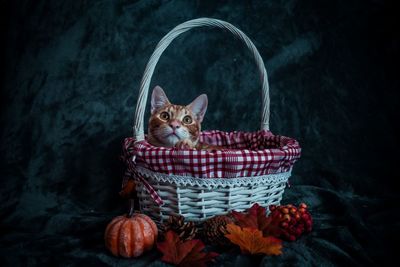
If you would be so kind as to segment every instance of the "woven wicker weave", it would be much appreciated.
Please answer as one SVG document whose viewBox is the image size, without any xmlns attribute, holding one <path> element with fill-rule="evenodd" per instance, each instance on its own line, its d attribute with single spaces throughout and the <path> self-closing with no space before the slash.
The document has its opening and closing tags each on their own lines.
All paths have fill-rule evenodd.
<svg viewBox="0 0 400 267">
<path fill-rule="evenodd" d="M 233 178 L 229 179 L 220 178 L 216 179 L 202 179 L 183 176 L 172 176 L 154 172 L 140 168 L 136 169 L 153 187 L 164 201 L 164 206 L 157 206 L 154 201 L 143 185 L 140 181 L 137 188 L 138 195 L 140 202 L 141 211 L 149 215 L 158 222 L 168 218 L 172 214 L 179 214 L 185 216 L 186 220 L 190 221 L 201 222 L 215 215 L 225 214 L 232 209 L 239 211 L 247 209 L 254 203 L 258 203 L 263 206 L 276 205 L 280 203 L 287 181 L 290 176 L 291 172 L 254 177 Z"/>
<path fill-rule="evenodd" d="M 189 221 L 201 222 L 215 215 L 224 214 L 233 209 L 241 211 L 248 208 L 256 202 L 263 206 L 276 205 L 280 203 L 287 182 L 292 170 L 285 172 L 260 176 L 233 178 L 222 178 L 204 179 L 186 176 L 170 175 L 149 170 L 138 166 L 135 171 L 148 182 L 163 201 L 164 205 L 158 205 L 139 178 L 137 189 L 141 211 L 152 217 L 159 223 L 170 215 L 183 215 Z M 144 115 L 150 83 L 156 65 L 162 53 L 177 36 L 193 28 L 202 27 L 217 27 L 228 31 L 242 41 L 251 51 L 255 59 L 262 82 L 262 103 L 261 130 L 269 130 L 269 89 L 267 75 L 262 58 L 256 48 L 247 36 L 234 26 L 221 20 L 206 18 L 201 18 L 182 23 L 169 32 L 158 44 L 146 67 L 141 83 L 133 130 L 134 139 L 139 142 L 144 140 Z"/>
</svg>

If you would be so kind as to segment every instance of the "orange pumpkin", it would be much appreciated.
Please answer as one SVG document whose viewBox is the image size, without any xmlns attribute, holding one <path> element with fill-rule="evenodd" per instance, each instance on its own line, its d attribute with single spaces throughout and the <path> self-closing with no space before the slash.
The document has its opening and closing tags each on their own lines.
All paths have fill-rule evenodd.
<svg viewBox="0 0 400 267">
<path fill-rule="evenodd" d="M 157 226 L 151 218 L 143 214 L 131 212 L 127 215 L 115 217 L 108 225 L 105 231 L 105 245 L 110 250 L 113 255 L 129 258 L 130 257 L 137 257 L 143 254 L 144 252 L 152 249 L 154 244 L 157 240 L 158 232 Z"/>
</svg>

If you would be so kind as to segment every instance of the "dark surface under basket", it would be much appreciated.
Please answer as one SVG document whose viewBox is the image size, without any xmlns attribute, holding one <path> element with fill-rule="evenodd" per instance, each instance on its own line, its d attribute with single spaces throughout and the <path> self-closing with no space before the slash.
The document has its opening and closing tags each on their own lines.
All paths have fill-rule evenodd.
<svg viewBox="0 0 400 267">
<path fill-rule="evenodd" d="M 1 62 L 7 69 L 1 73 L 0 117 L 0 266 L 166 266 L 155 251 L 133 260 L 115 258 L 104 248 L 103 235 L 106 224 L 126 210 L 125 203 L 118 197 L 124 165 L 119 159 L 122 139 L 131 134 L 132 117 L 139 84 L 146 62 L 159 39 L 173 27 L 186 20 L 203 16 L 220 18 L 236 25 L 252 39 L 265 60 L 271 83 L 271 130 L 280 134 L 295 137 L 303 145 L 302 158 L 296 164 L 291 188 L 285 190 L 283 203 L 308 203 L 315 225 L 313 232 L 292 243 L 284 243 L 283 255 L 276 257 L 252 257 L 241 255 L 238 250 L 224 251 L 213 266 L 392 266 L 398 261 L 399 225 L 399 196 L 397 183 L 399 145 L 398 132 L 398 66 L 391 68 L 390 62 L 398 64 L 399 44 L 397 31 L 398 9 L 387 1 L 343 0 L 333 1 L 307 0 L 268 1 L 137 1 L 133 0 L 109 1 L 1 1 L 0 9 L 2 22 Z M 259 127 L 259 82 L 254 63 L 249 54 L 229 35 L 218 31 L 201 30 L 183 36 L 168 48 L 156 70 L 155 77 L 158 83 L 165 88 L 171 101 L 189 102 L 201 93 L 209 94 L 210 104 L 204 122 L 204 129 L 255 130 Z"/>
</svg>

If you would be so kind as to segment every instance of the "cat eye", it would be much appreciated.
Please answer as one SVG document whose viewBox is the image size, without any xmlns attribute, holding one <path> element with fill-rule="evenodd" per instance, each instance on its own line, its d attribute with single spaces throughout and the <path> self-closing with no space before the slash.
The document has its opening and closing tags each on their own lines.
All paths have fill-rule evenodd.
<svg viewBox="0 0 400 267">
<path fill-rule="evenodd" d="M 163 111 L 160 115 L 160 118 L 163 120 L 169 120 L 170 116 L 169 117 L 169 113 L 164 111 L 164 113 Z"/>
<path fill-rule="evenodd" d="M 187 124 L 191 124 L 192 122 L 192 118 L 189 116 L 185 116 L 183 119 L 183 123 Z"/>
</svg>

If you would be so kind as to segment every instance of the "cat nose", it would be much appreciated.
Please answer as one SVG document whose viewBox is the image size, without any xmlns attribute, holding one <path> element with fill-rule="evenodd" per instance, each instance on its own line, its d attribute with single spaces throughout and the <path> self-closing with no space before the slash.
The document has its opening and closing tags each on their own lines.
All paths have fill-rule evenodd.
<svg viewBox="0 0 400 267">
<path fill-rule="evenodd" d="M 173 121 L 171 121 L 170 124 L 169 124 L 172 129 L 176 129 L 180 128 L 181 125 L 180 122 L 179 122 L 175 120 Z"/>
</svg>

